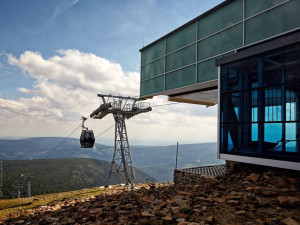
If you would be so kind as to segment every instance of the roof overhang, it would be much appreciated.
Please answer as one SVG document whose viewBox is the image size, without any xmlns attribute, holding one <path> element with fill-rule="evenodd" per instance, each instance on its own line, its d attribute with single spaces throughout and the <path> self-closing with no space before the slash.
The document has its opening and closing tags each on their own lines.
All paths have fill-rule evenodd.
<svg viewBox="0 0 300 225">
<path fill-rule="evenodd" d="M 198 91 L 193 93 L 178 95 L 171 97 L 173 96 L 169 96 L 168 100 L 171 101 L 187 103 L 194 104 L 198 104 L 202 105 L 211 106 L 216 105 L 218 102 L 218 91 L 217 89 L 213 89 L 213 90 L 202 91 Z"/>
</svg>

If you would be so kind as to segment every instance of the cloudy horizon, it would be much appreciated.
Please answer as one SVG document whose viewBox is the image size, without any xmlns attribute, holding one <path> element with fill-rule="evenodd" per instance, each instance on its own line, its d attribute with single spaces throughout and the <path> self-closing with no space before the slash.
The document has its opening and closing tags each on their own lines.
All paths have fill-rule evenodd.
<svg viewBox="0 0 300 225">
<path fill-rule="evenodd" d="M 128 96 L 139 96 L 140 75 L 138 61 L 140 55 L 138 48 L 128 45 L 123 49 L 119 49 L 119 43 L 132 43 L 132 34 L 127 34 L 126 29 L 116 35 L 117 24 L 109 24 L 113 27 L 105 33 L 109 41 L 101 41 L 102 48 L 82 48 L 78 41 L 70 40 L 71 45 L 63 42 L 57 45 L 54 39 L 59 37 L 53 34 L 46 38 L 44 32 L 36 34 L 36 29 L 47 19 L 38 14 L 40 22 L 32 23 L 10 16 L 10 24 L 18 23 L 22 24 L 17 31 L 22 32 L 19 40 L 14 37 L 9 40 L 11 26 L 0 22 L 0 27 L 8 32 L 0 40 L 0 76 L 2 81 L 0 85 L 0 124 L 2 128 L 0 132 L 0 138 L 10 138 L 14 139 L 30 137 L 60 136 L 65 137 L 80 124 L 80 117 L 88 115 L 101 104 L 98 93 Z M 161 145 L 176 144 L 176 142 L 187 143 L 215 142 L 217 137 L 217 106 L 207 108 L 203 106 L 180 103 L 161 107 L 155 107 L 151 112 L 139 115 L 127 121 L 127 127 L 130 141 L 132 145 L 157 143 Z M 69 32 L 76 22 L 76 18 L 70 22 L 69 17 L 81 11 L 82 8 L 91 6 L 78 0 L 72 1 L 54 1 L 49 24 L 43 29 L 54 31 L 64 24 Z M 149 25 L 149 15 L 145 14 L 145 19 L 141 21 L 136 20 L 141 12 L 146 13 L 145 8 L 149 6 L 149 10 L 160 10 L 168 15 L 166 11 L 166 6 L 150 0 L 142 4 L 132 5 L 132 1 L 128 1 L 125 10 L 120 16 L 127 19 L 124 22 L 128 29 L 138 34 L 141 30 L 141 25 Z M 100 121 L 91 119 L 87 121 L 87 126 L 94 131 L 96 136 L 114 124 L 113 117 L 109 116 Z M 185 17 L 174 7 L 179 7 L 181 3 L 177 2 L 173 5 L 172 17 L 178 16 L 178 21 L 170 22 L 172 30 L 190 19 L 191 15 Z M 169 103 L 166 96 L 160 96 L 147 100 L 152 106 Z M 98 141 L 107 144 L 113 139 L 113 128 L 99 137 Z M 35 43 L 30 38 L 38 34 L 45 39 L 40 41 L 50 40 L 48 48 L 38 46 L 42 43 Z M 200 11 L 193 11 L 196 16 L 220 2 L 215 0 L 212 4 L 199 5 Z M 153 32 L 144 27 L 147 31 L 142 35 L 158 38 L 161 33 Z M 5 1 L 0 3 L 9 11 L 10 3 Z M 198 1 L 190 1 L 186 7 L 193 7 Z M 79 128 L 71 137 L 77 138 L 81 132 Z M 107 17 L 107 21 L 114 21 L 111 17 L 103 12 L 103 18 Z M 23 39 L 25 45 L 17 46 L 25 35 L 29 40 Z M 131 14 L 134 6 L 137 11 L 138 15 Z M 103 3 L 103 8 L 112 7 L 107 3 Z M 91 14 L 89 19 L 96 19 L 96 14 Z M 130 56 L 134 59 L 132 64 L 128 64 Z M 80 30 L 73 33 L 80 38 Z M 160 19 L 155 19 L 157 27 L 159 25 Z M 162 28 L 168 23 L 164 21 Z M 128 55 L 127 48 L 132 52 Z M 80 41 L 86 41 L 87 36 Z M 107 52 L 107 46 L 112 48 Z M 164 34 L 171 30 L 164 30 Z M 97 43 L 92 41 L 92 46 Z M 156 40 L 152 38 L 149 42 Z"/>
</svg>

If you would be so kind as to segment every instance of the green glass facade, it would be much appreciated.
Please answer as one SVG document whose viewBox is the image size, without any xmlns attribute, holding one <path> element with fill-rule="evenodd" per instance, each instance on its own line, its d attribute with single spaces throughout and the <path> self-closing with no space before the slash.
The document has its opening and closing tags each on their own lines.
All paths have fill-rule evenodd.
<svg viewBox="0 0 300 225">
<path fill-rule="evenodd" d="M 231 53 L 238 49 L 273 37 L 289 31 L 299 29 L 300 25 L 300 20 L 298 11 L 300 4 L 300 0 L 270 0 L 266 1 L 258 0 L 234 0 L 226 2 L 193 20 L 180 28 L 146 47 L 141 50 L 141 96 L 152 96 L 165 91 L 197 84 L 210 81 L 216 80 L 218 75 L 218 71 L 215 65 L 215 59 Z"/>
</svg>

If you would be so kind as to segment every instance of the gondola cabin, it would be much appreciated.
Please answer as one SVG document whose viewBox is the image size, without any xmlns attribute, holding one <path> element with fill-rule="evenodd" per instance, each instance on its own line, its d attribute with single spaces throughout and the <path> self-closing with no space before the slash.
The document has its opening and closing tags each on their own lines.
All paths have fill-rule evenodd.
<svg viewBox="0 0 300 225">
<path fill-rule="evenodd" d="M 80 140 L 81 148 L 93 148 L 95 142 L 95 138 L 92 130 L 82 130 L 81 137 L 80 135 Z"/>
</svg>

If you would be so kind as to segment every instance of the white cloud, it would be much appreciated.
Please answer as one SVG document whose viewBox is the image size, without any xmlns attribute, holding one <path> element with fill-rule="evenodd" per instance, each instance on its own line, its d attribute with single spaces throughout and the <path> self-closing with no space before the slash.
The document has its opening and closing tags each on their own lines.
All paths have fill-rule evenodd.
<svg viewBox="0 0 300 225">
<path fill-rule="evenodd" d="M 80 1 L 78 0 L 61 0 L 55 8 L 54 12 L 52 16 L 53 21 L 54 20 L 63 13 L 69 8 L 75 5 Z"/>
<path fill-rule="evenodd" d="M 59 50 L 59 54 L 47 59 L 43 58 L 41 54 L 37 52 L 26 51 L 18 58 L 12 55 L 8 55 L 8 60 L 10 64 L 23 70 L 26 75 L 35 79 L 34 87 L 30 89 L 19 86 L 18 90 L 26 96 L 17 100 L 0 99 L 0 111 L 5 113 L 0 114 L 0 124 L 7 124 L 8 129 L 0 131 L 0 136 L 66 136 L 77 126 L 82 115 L 87 116 L 102 103 L 96 95 L 100 93 L 128 96 L 137 96 L 139 92 L 139 73 L 123 71 L 120 65 L 90 53 L 84 53 L 77 50 Z M 190 142 L 207 142 L 216 140 L 216 107 L 206 108 L 202 106 L 183 104 L 179 104 L 153 108 L 152 112 L 139 115 L 128 121 L 129 136 L 138 141 L 145 140 L 148 144 L 152 141 L 164 141 L 169 144 L 173 141 Z M 100 121 L 88 120 L 87 124 L 97 135 L 113 124 L 113 119 L 109 117 Z M 153 106 L 168 103 L 165 97 L 155 97 L 149 101 Z M 113 139 L 113 135 L 108 131 L 103 137 Z"/>
</svg>

